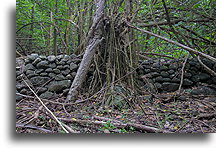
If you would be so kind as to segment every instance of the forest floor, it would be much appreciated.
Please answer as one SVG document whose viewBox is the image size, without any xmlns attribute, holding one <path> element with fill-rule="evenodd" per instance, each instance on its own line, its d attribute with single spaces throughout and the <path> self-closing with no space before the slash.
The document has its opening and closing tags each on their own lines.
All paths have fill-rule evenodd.
<svg viewBox="0 0 216 148">
<path fill-rule="evenodd" d="M 215 108 L 216 104 L 215 100 L 215 96 L 209 95 L 191 95 L 187 91 L 178 96 L 174 95 L 174 93 L 164 93 L 153 95 L 138 96 L 140 101 L 127 108 L 111 108 L 104 109 L 103 107 L 99 107 L 99 103 L 94 100 L 88 99 L 81 95 L 78 102 L 64 105 L 64 98 L 60 96 L 57 98 L 51 100 L 41 99 L 44 103 L 52 112 L 58 120 L 64 123 L 65 130 L 63 130 L 61 126 L 41 104 L 36 98 L 29 98 L 27 97 L 16 103 L 16 133 L 66 133 L 66 130 L 71 133 L 153 133 L 214 133 L 216 128 L 215 113 Z"/>
</svg>

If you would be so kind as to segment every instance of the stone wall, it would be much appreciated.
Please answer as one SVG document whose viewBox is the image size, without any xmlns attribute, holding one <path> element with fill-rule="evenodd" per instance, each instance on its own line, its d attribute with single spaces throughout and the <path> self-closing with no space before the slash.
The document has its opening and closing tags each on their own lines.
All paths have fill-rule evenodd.
<svg viewBox="0 0 216 148">
<path fill-rule="evenodd" d="M 159 92 L 169 92 L 176 91 L 179 87 L 180 82 L 181 80 L 183 61 L 181 60 L 175 60 L 160 59 L 156 60 L 151 60 L 139 61 L 139 62 L 142 66 L 136 70 L 139 76 L 140 82 L 140 83 L 144 82 L 142 85 L 146 88 L 151 89 L 151 91 L 155 91 L 156 90 Z M 197 59 L 193 58 L 192 59 L 188 59 L 184 69 L 184 76 L 182 88 L 188 88 L 193 86 L 197 86 L 200 83 L 212 84 L 216 84 L 216 77 L 212 76 L 207 72 L 204 69 L 200 64 Z M 215 71 L 215 66 L 216 66 L 213 62 L 206 59 L 202 59 L 202 62 L 206 65 L 211 69 Z"/>
<path fill-rule="evenodd" d="M 79 64 L 81 60 L 74 55 L 69 56 L 67 55 L 52 56 L 54 55 L 46 56 L 40 56 L 36 54 L 32 54 L 22 59 L 16 59 L 16 92 L 25 95 L 32 95 L 28 88 L 24 83 L 23 79 L 24 77 L 41 98 L 52 98 L 56 94 L 60 94 L 67 95 L 68 91 L 73 80 L 76 74 Z M 151 60 L 139 61 L 140 67 L 136 71 L 138 75 L 138 81 L 145 89 L 149 89 L 152 91 L 156 91 L 161 92 L 168 91 L 166 92 L 174 91 L 178 89 L 180 83 L 182 64 L 183 62 L 180 60 L 170 60 L 160 59 L 158 60 Z M 201 82 L 209 84 L 216 84 L 215 76 L 214 78 L 206 72 L 198 62 L 197 60 L 193 59 L 189 59 L 185 66 L 183 86 L 185 88 L 194 86 Z M 215 71 L 215 66 L 212 62 L 202 58 L 204 64 Z M 17 95 L 15 99 L 20 100 L 23 96 Z"/>
</svg>

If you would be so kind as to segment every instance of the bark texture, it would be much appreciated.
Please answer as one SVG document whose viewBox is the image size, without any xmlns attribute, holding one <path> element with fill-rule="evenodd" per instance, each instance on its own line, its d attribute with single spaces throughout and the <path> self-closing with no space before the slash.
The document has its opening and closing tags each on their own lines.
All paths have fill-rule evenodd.
<svg viewBox="0 0 216 148">
<path fill-rule="evenodd" d="M 95 52 L 95 48 L 103 39 L 101 28 L 101 25 L 104 15 L 105 0 L 95 0 L 96 4 L 96 10 L 94 16 L 93 22 L 88 34 L 87 39 L 87 44 L 85 52 L 82 60 L 79 67 L 76 75 L 74 79 L 68 94 L 66 101 L 72 100 L 70 101 L 75 101 L 75 95 L 76 97 L 78 93 L 78 89 L 82 86 L 82 84 L 84 81 L 92 60 Z"/>
</svg>

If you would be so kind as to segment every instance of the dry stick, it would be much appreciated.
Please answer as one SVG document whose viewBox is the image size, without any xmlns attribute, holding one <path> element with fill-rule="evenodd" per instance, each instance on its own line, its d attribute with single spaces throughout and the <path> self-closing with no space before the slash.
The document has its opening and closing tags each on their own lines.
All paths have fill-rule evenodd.
<svg viewBox="0 0 216 148">
<path fill-rule="evenodd" d="M 32 89 L 27 82 L 23 79 L 24 82 L 27 86 L 32 92 L 43 106 L 52 116 L 62 128 L 66 133 L 70 133 L 66 130 L 68 129 L 65 129 L 65 127 L 63 125 L 52 112 L 52 111 L 49 110 L 43 102 L 38 96 Z"/>
<path fill-rule="evenodd" d="M 216 58 L 213 57 L 201 52 L 197 51 L 196 50 L 182 44 L 172 40 L 166 38 L 156 34 L 143 29 L 141 29 L 137 27 L 130 24 L 129 22 L 125 21 L 126 24 L 130 27 L 140 31 L 144 33 L 146 33 L 150 35 L 154 36 L 168 42 L 176 45 L 181 47 L 190 52 L 195 54 L 206 58 L 216 63 Z"/>
<path fill-rule="evenodd" d="M 181 70 L 182 71 L 181 75 L 181 79 L 180 83 L 177 94 L 179 95 L 180 93 L 183 82 L 184 76 L 184 70 L 187 60 L 189 56 L 189 52 L 187 56 L 188 57 L 186 57 Z"/>
<path fill-rule="evenodd" d="M 200 56 L 197 56 L 197 58 L 200 64 L 204 67 L 206 71 L 210 73 L 212 76 L 216 76 L 216 73 L 208 67 L 201 61 Z"/>
<path fill-rule="evenodd" d="M 16 123 L 16 127 L 19 128 L 28 128 L 35 129 L 43 131 L 47 133 L 52 133 L 54 132 L 47 129 L 39 127 L 34 126 L 32 125 L 28 125 L 24 124 Z"/>
</svg>

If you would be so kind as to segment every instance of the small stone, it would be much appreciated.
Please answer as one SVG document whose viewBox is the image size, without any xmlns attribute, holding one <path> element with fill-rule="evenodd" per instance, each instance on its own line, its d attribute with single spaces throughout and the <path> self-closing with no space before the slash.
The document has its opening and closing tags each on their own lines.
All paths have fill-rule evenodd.
<svg viewBox="0 0 216 148">
<path fill-rule="evenodd" d="M 169 69 L 178 69 L 178 65 L 176 64 L 170 64 L 169 67 Z"/>
<path fill-rule="evenodd" d="M 163 86 L 159 83 L 156 83 L 154 84 L 157 89 L 161 89 L 162 87 Z"/>
<path fill-rule="evenodd" d="M 32 63 L 35 67 L 39 62 L 43 61 L 39 58 L 36 58 Z"/>
<path fill-rule="evenodd" d="M 56 68 L 56 64 L 54 63 L 47 65 L 51 68 Z"/>
<path fill-rule="evenodd" d="M 66 76 L 66 79 L 71 80 L 74 78 L 69 74 Z"/>
<path fill-rule="evenodd" d="M 47 91 L 46 92 L 41 94 L 40 97 L 40 98 L 49 99 L 53 97 L 54 95 L 54 93 Z"/>
<path fill-rule="evenodd" d="M 176 83 L 180 82 L 180 79 L 175 77 L 171 80 L 171 82 L 175 82 Z"/>
<path fill-rule="evenodd" d="M 153 77 L 155 77 L 159 76 L 161 75 L 157 72 L 153 72 L 149 74 Z"/>
<path fill-rule="evenodd" d="M 49 72 L 49 73 L 53 71 L 52 68 L 49 68 L 45 70 L 45 72 Z"/>
<path fill-rule="evenodd" d="M 24 89 L 20 90 L 20 93 L 26 95 L 27 95 L 28 92 L 26 88 L 22 88 Z"/>
<path fill-rule="evenodd" d="M 71 70 L 67 69 L 61 72 L 64 76 L 65 76 L 69 74 L 71 72 L 69 71 Z"/>
<path fill-rule="evenodd" d="M 46 56 L 40 55 L 39 58 L 41 58 L 43 60 L 47 59 L 46 58 Z"/>
<path fill-rule="evenodd" d="M 165 71 L 168 70 L 168 67 L 163 65 L 163 66 L 160 67 L 160 71 L 161 70 Z"/>
<path fill-rule="evenodd" d="M 34 72 L 33 70 L 32 70 L 27 70 L 26 73 L 27 76 L 35 73 Z"/>
<path fill-rule="evenodd" d="M 155 82 L 163 82 L 163 80 L 162 76 L 159 76 L 155 78 Z"/>
<path fill-rule="evenodd" d="M 51 55 L 47 57 L 47 60 L 50 62 L 54 62 L 56 58 L 54 55 Z"/>
<path fill-rule="evenodd" d="M 165 82 L 163 83 L 162 84 L 162 89 L 169 92 L 172 92 L 177 90 L 179 86 L 179 84 L 175 83 Z"/>
<path fill-rule="evenodd" d="M 78 65 L 73 63 L 71 63 L 70 66 L 70 70 L 73 71 L 77 69 L 78 67 Z"/>
<path fill-rule="evenodd" d="M 36 69 L 35 72 L 35 74 L 39 74 L 45 70 L 43 69 Z"/>
<path fill-rule="evenodd" d="M 39 55 L 34 53 L 32 54 L 27 56 L 30 62 L 34 61 L 38 56 Z"/>
<path fill-rule="evenodd" d="M 20 83 L 16 84 L 16 89 L 19 91 L 24 88 L 26 88 L 26 86 Z"/>
<path fill-rule="evenodd" d="M 49 89 L 45 87 L 42 87 L 38 88 L 38 89 L 37 93 L 40 94 L 41 94 L 47 91 Z"/>
<path fill-rule="evenodd" d="M 45 84 L 46 82 L 50 80 L 50 78 L 49 77 L 35 76 L 36 77 L 32 77 L 30 80 L 32 84 L 37 86 Z"/>
<path fill-rule="evenodd" d="M 163 71 L 160 73 L 162 77 L 169 77 L 169 73 L 165 71 Z"/>
<path fill-rule="evenodd" d="M 62 70 L 64 70 L 65 69 L 63 65 L 59 65 L 55 68 Z"/>
<path fill-rule="evenodd" d="M 24 72 L 28 70 L 34 70 L 35 68 L 32 64 L 28 63 L 30 64 L 25 65 L 24 70 Z"/>
<path fill-rule="evenodd" d="M 60 74 L 62 72 L 60 70 L 56 68 L 57 69 L 53 69 L 53 72 L 56 74 Z"/>
<path fill-rule="evenodd" d="M 47 76 L 49 74 L 45 72 L 42 73 L 40 73 L 40 76 Z"/>
<path fill-rule="evenodd" d="M 176 72 L 172 69 L 167 72 L 170 74 L 172 74 Z"/>
<path fill-rule="evenodd" d="M 57 75 L 53 73 L 49 73 L 48 76 L 52 78 L 53 78 Z"/>
<path fill-rule="evenodd" d="M 46 61 L 42 61 L 38 63 L 36 67 L 39 69 L 45 69 L 49 67 L 48 64 L 48 62 Z"/>
<path fill-rule="evenodd" d="M 55 76 L 55 80 L 65 80 L 65 77 L 61 74 L 59 74 Z"/>
<path fill-rule="evenodd" d="M 184 79 L 183 82 L 183 86 L 190 86 L 194 83 L 188 79 Z"/>
</svg>

